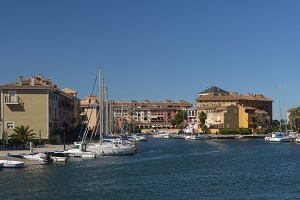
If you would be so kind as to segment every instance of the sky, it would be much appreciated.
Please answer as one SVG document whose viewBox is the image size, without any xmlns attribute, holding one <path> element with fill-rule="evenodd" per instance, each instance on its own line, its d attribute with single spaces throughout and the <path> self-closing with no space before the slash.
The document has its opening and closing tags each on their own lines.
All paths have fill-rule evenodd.
<svg viewBox="0 0 300 200">
<path fill-rule="evenodd" d="M 162 0 L 52 0 L 0 0 L 0 85 L 17 81 L 20 74 L 25 78 L 42 74 L 46 78 L 50 78 L 60 89 L 69 88 L 78 92 L 78 97 L 82 99 L 92 93 L 99 66 L 109 93 L 109 98 L 118 102 L 136 100 L 164 101 L 168 99 L 175 101 L 184 100 L 195 105 L 199 93 L 212 86 L 216 86 L 229 92 L 260 94 L 273 100 L 273 119 L 280 119 L 280 108 L 284 115 L 288 109 L 300 106 L 300 96 L 298 83 L 300 60 L 300 1 L 293 0 Z"/>
</svg>

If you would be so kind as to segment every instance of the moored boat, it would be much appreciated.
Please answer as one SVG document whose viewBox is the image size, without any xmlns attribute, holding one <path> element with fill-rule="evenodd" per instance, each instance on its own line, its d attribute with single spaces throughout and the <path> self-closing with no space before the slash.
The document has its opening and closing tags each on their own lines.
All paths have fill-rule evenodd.
<svg viewBox="0 0 300 200">
<path fill-rule="evenodd" d="M 85 143 L 79 142 L 75 142 L 71 149 L 69 149 L 63 152 L 64 153 L 68 156 L 77 157 L 83 157 L 81 156 L 87 152 L 86 147 L 87 145 Z"/>
<path fill-rule="evenodd" d="M 110 142 L 94 143 L 88 143 L 87 146 L 87 150 L 93 152 L 98 155 L 101 156 L 109 156 L 128 155 L 134 155 L 135 150 L 134 146 L 132 146 L 125 141 L 124 140 L 116 139 Z"/>
<path fill-rule="evenodd" d="M 0 163 L 3 163 L 3 167 L 6 168 L 20 168 L 24 167 L 24 165 L 25 163 L 20 161 L 8 160 L 0 160 Z"/>
<path fill-rule="evenodd" d="M 191 134 L 193 135 L 189 135 L 185 137 L 185 139 L 196 140 L 209 140 L 213 138 L 209 135 L 205 134 L 197 134 L 199 135 Z"/>
<path fill-rule="evenodd" d="M 44 163 L 49 163 L 51 160 L 50 155 L 48 155 L 44 153 L 31 153 L 23 155 L 23 158 L 26 159 L 31 160 L 40 161 Z"/>
<path fill-rule="evenodd" d="M 50 156 L 54 163 L 55 162 L 66 162 L 67 158 L 67 154 L 63 152 L 55 152 L 50 155 Z"/>
<path fill-rule="evenodd" d="M 268 137 L 267 135 L 264 139 L 267 141 L 272 142 L 292 142 L 296 139 L 296 135 L 289 134 L 285 132 L 275 132 L 271 133 Z"/>
</svg>

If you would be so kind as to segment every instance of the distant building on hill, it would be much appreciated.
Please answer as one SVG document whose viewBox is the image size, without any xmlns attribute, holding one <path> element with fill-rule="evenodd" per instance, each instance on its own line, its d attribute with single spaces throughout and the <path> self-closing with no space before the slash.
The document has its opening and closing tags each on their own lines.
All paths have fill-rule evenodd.
<svg viewBox="0 0 300 200">
<path fill-rule="evenodd" d="M 61 90 L 49 79 L 45 79 L 40 73 L 37 77 L 33 76 L 31 78 L 27 78 L 23 80 L 23 76 L 19 76 L 19 80 L 16 82 L 5 84 L 0 86 L 1 95 L 0 104 L 1 102 L 0 113 L 1 122 L 0 131 L 1 133 L 5 133 L 9 136 L 14 133 L 13 129 L 17 126 L 25 126 L 29 125 L 30 129 L 33 129 L 38 138 L 40 133 L 42 139 L 48 139 L 55 134 L 61 133 L 63 128 L 66 129 L 74 127 L 79 123 L 80 113 L 80 101 L 77 97 L 77 92 L 67 88 Z M 4 134 L 0 134 L 1 139 Z"/>
</svg>

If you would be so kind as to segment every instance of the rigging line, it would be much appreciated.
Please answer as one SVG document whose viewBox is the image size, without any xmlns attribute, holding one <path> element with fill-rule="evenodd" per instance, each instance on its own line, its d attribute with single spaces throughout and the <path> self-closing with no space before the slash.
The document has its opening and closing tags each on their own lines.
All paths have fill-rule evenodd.
<svg viewBox="0 0 300 200">
<path fill-rule="evenodd" d="M 90 98 L 90 100 L 92 95 L 93 95 L 96 83 L 97 83 L 98 75 L 96 75 L 96 76 L 93 87 L 91 93 Z M 84 126 L 84 123 L 83 122 L 80 130 L 78 134 L 78 138 L 80 138 L 80 136 L 83 132 Z M 87 124 L 85 124 L 86 125 L 85 128 L 85 132 L 87 128 Z M 90 106 L 90 102 L 89 100 L 88 109 Z M 85 113 L 86 116 L 87 114 L 87 112 L 88 108 Z"/>
</svg>

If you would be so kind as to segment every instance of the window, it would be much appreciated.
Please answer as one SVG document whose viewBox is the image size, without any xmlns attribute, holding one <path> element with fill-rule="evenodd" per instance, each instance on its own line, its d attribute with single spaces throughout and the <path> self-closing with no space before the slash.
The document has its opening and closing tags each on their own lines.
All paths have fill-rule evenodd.
<svg viewBox="0 0 300 200">
<path fill-rule="evenodd" d="M 7 129 L 14 129 L 14 122 L 7 122 L 6 125 Z"/>
<path fill-rule="evenodd" d="M 17 102 L 17 98 L 16 91 L 14 90 L 8 90 L 8 102 L 14 102 L 12 103 Z"/>
</svg>

